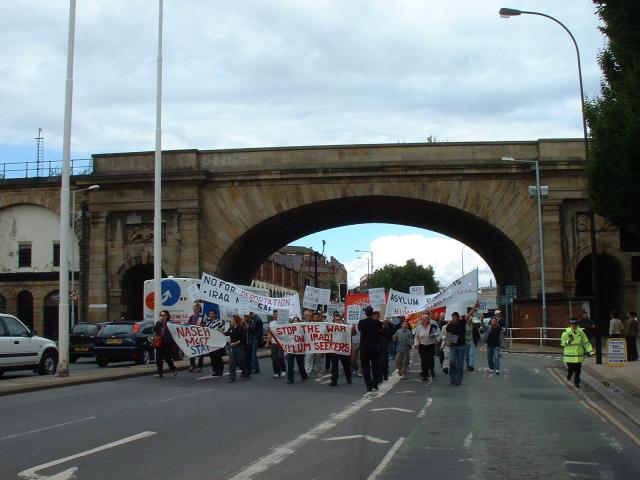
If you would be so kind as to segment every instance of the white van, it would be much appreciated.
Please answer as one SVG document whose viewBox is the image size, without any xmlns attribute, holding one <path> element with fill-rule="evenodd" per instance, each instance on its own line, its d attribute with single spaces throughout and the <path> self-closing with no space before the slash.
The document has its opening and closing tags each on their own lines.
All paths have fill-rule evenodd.
<svg viewBox="0 0 640 480">
<path fill-rule="evenodd" d="M 13 315 L 5 314 L 0 314 L 0 376 L 6 371 L 30 370 L 41 375 L 54 375 L 57 369 L 58 351 L 54 341 L 37 336 Z"/>
</svg>

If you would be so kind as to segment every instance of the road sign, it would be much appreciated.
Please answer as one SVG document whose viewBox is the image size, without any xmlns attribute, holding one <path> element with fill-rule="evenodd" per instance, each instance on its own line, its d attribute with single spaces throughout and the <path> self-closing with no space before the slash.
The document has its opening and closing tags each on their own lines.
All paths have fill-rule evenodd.
<svg viewBox="0 0 640 480">
<path fill-rule="evenodd" d="M 70 290 L 69 296 L 70 300 L 75 301 L 79 300 L 78 299 L 77 291 L 73 290 L 71 292 Z"/>
</svg>

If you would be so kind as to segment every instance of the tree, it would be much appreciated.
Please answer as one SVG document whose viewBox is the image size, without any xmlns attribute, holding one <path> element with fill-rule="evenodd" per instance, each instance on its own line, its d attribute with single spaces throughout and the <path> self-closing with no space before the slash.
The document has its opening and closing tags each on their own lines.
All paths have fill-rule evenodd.
<svg viewBox="0 0 640 480">
<path fill-rule="evenodd" d="M 415 259 L 409 259 L 404 266 L 390 265 L 386 265 L 382 268 L 375 271 L 371 277 L 371 285 L 373 288 L 378 287 L 383 287 L 386 289 L 392 289 L 403 292 L 409 292 L 409 286 L 424 285 L 425 289 L 425 293 L 433 293 L 439 291 L 439 285 L 434 276 L 434 271 L 432 266 L 424 267 L 416 264 Z"/>
<path fill-rule="evenodd" d="M 338 288 L 339 290 L 338 284 L 335 279 L 331 278 L 329 278 L 324 282 L 325 284 L 325 288 L 326 288 L 330 289 L 331 293 L 330 295 L 332 299 L 337 298 L 338 296 Z"/>
<path fill-rule="evenodd" d="M 640 3 L 636 0 L 593 0 L 604 26 L 600 28 L 609 41 L 599 55 L 599 63 L 604 75 L 601 85 L 600 97 L 586 101 L 586 113 L 590 131 L 590 160 L 587 166 L 589 192 L 595 211 L 640 238 L 640 170 L 639 166 L 640 156 L 640 30 L 637 25 L 640 14 Z"/>
</svg>

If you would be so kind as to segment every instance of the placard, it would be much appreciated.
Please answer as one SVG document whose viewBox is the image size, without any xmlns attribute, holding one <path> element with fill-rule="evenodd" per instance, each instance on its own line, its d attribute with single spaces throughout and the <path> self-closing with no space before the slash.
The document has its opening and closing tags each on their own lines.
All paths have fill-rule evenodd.
<svg viewBox="0 0 640 480">
<path fill-rule="evenodd" d="M 409 293 L 412 295 L 425 295 L 425 287 L 422 285 L 418 285 L 420 286 L 410 286 L 409 289 Z"/>
<path fill-rule="evenodd" d="M 624 338 L 609 338 L 607 341 L 607 366 L 626 366 L 627 361 L 626 350 L 626 342 Z"/>
<path fill-rule="evenodd" d="M 194 357 L 210 353 L 224 347 L 229 340 L 229 338 L 216 329 L 213 329 L 201 326 L 167 323 L 167 326 L 173 339 L 176 344 L 188 358 Z"/>
<path fill-rule="evenodd" d="M 386 304 L 385 290 L 382 286 L 378 288 L 371 288 L 368 290 L 369 298 L 369 302 L 373 305 L 377 306 L 382 304 Z"/>
<path fill-rule="evenodd" d="M 334 353 L 344 355 L 350 355 L 351 351 L 351 329 L 350 325 L 327 322 L 315 322 L 293 323 L 287 325 L 275 324 L 272 322 L 269 326 L 269 330 L 275 340 L 281 347 L 285 353 L 292 354 L 317 353 Z"/>
<path fill-rule="evenodd" d="M 315 287 L 306 286 L 303 299 L 303 307 L 309 309 L 316 310 L 319 305 L 326 305 L 330 304 L 330 299 L 331 289 L 323 289 Z"/>
</svg>

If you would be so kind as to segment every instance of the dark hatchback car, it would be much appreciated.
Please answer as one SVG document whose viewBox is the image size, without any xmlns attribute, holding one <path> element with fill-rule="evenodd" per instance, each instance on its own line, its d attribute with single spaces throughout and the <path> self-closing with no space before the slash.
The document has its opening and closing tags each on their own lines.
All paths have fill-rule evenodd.
<svg viewBox="0 0 640 480">
<path fill-rule="evenodd" d="M 94 348 L 96 338 L 99 332 L 108 322 L 88 323 L 81 323 L 74 325 L 69 337 L 69 359 L 71 363 L 76 362 L 78 358 L 85 357 L 92 357 L 95 355 Z"/>
<path fill-rule="evenodd" d="M 151 361 L 152 355 L 152 346 L 154 338 L 153 327 L 154 323 L 151 321 L 140 321 L 136 322 L 118 322 L 108 323 L 104 326 L 96 337 L 95 346 L 96 363 L 101 367 L 105 367 L 111 362 L 133 361 L 138 364 L 147 364 Z"/>
</svg>

